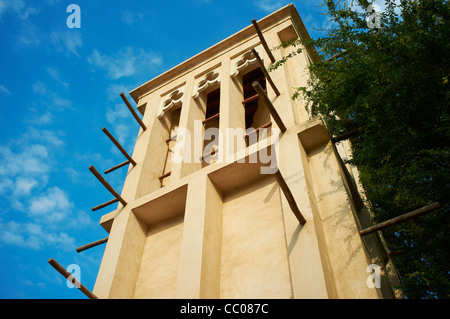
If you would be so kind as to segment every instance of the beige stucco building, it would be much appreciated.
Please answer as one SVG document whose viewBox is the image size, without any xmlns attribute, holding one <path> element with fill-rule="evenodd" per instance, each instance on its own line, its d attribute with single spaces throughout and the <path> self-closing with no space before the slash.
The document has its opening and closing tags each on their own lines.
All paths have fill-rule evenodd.
<svg viewBox="0 0 450 319">
<path fill-rule="evenodd" d="M 348 141 L 334 143 L 322 118 L 310 118 L 301 99 L 291 100 L 295 88 L 306 85 L 308 66 L 320 58 L 314 48 L 306 48 L 283 65 L 265 76 L 252 49 L 256 50 L 266 69 L 273 63 L 252 24 L 244 29 L 135 89 L 130 94 L 142 116 L 145 127 L 140 129 L 132 157 L 136 165 L 129 165 L 121 196 L 127 204 L 119 203 L 115 210 L 102 216 L 100 224 L 110 233 L 93 292 L 98 298 L 396 298 L 396 273 L 378 232 L 361 238 L 359 231 L 370 225 L 369 213 L 361 199 L 356 170 L 344 164 L 342 159 L 351 155 Z M 308 34 L 294 6 L 289 5 L 256 22 L 270 49 L 290 40 L 309 38 Z M 371 287 L 373 274 L 367 269 L 373 263 L 380 267 L 381 288 Z M 292 46 L 271 51 L 277 60 L 292 51 Z M 256 80 L 267 93 L 257 95 L 253 84 Z"/>
</svg>

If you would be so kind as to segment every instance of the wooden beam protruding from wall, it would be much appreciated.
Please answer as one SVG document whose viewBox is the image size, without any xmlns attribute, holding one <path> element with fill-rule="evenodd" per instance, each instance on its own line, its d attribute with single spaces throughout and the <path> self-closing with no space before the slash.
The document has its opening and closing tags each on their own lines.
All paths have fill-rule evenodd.
<svg viewBox="0 0 450 319">
<path fill-rule="evenodd" d="M 111 167 L 111 168 L 104 171 L 104 174 L 107 174 L 112 172 L 120 168 L 129 164 L 130 164 L 130 161 L 128 160 L 125 161 L 113 167 Z"/>
<path fill-rule="evenodd" d="M 246 134 L 245 134 L 244 138 L 246 138 L 246 139 L 250 136 L 254 134 L 259 132 L 262 129 L 266 129 L 272 126 L 272 122 L 270 121 L 267 123 L 266 123 L 259 127 L 251 131 Z"/>
<path fill-rule="evenodd" d="M 127 203 L 112 187 L 101 175 L 92 164 L 89 168 L 89 169 L 94 175 L 102 184 L 117 200 L 121 202 L 124 207 L 125 205 L 126 207 Z"/>
<path fill-rule="evenodd" d="M 48 263 L 67 279 L 76 287 L 89 298 L 92 299 L 98 299 L 98 297 L 90 291 L 83 285 L 69 272 L 56 261 L 56 260 L 52 258 L 48 260 Z"/>
<path fill-rule="evenodd" d="M 364 236 L 391 226 L 393 226 L 411 219 L 420 216 L 434 211 L 440 208 L 440 202 L 434 202 L 430 204 L 421 208 L 405 214 L 396 217 L 370 227 L 360 231 L 360 236 Z"/>
<path fill-rule="evenodd" d="M 360 128 L 344 133 L 333 138 L 332 137 L 332 141 L 335 143 L 337 143 L 339 142 L 350 138 L 355 136 L 359 134 L 362 130 L 363 129 Z"/>
<path fill-rule="evenodd" d="M 268 97 L 265 93 L 259 82 L 255 81 L 252 85 L 259 96 L 261 101 L 268 109 L 271 115 L 281 131 L 284 132 L 286 131 L 286 128 L 272 103 Z"/>
<path fill-rule="evenodd" d="M 252 19 L 252 23 L 260 40 L 260 41 L 264 48 L 272 63 L 273 63 L 276 61 L 272 53 L 269 48 L 267 43 L 258 25 L 255 19 Z"/>
<path fill-rule="evenodd" d="M 142 128 L 145 132 L 146 128 L 146 126 L 145 125 L 139 117 L 134 109 L 131 105 L 126 97 L 122 91 L 120 94 L 120 95 L 128 108 L 138 123 Z"/>
<path fill-rule="evenodd" d="M 104 127 L 102 130 L 109 138 L 119 150 L 127 159 L 127 161 L 121 163 L 105 171 L 104 173 L 107 174 L 120 168 L 130 163 L 135 167 L 136 163 L 120 144 L 108 130 Z"/>
<path fill-rule="evenodd" d="M 274 173 L 276 179 L 288 202 L 291 209 L 302 226 L 306 223 L 306 220 L 299 209 L 293 196 L 279 169 Z"/>
<path fill-rule="evenodd" d="M 107 242 L 109 237 L 104 238 L 91 243 L 81 246 L 75 249 L 79 253 L 83 251 L 97 246 Z"/>
<path fill-rule="evenodd" d="M 95 211 L 103 208 L 118 202 L 119 200 L 116 198 L 115 198 L 111 200 L 99 205 L 92 208 L 92 211 Z"/>
<path fill-rule="evenodd" d="M 102 130 L 110 139 L 116 146 L 125 157 L 127 158 L 130 163 L 134 166 L 136 165 L 136 163 L 132 158 L 125 150 L 120 144 L 105 127 Z"/>
<path fill-rule="evenodd" d="M 269 83 L 277 96 L 281 95 L 280 94 L 279 90 L 278 90 L 268 72 L 264 65 L 264 64 L 256 50 L 254 48 L 251 50 L 256 59 L 259 66 L 263 72 L 266 78 L 266 79 Z"/>
</svg>

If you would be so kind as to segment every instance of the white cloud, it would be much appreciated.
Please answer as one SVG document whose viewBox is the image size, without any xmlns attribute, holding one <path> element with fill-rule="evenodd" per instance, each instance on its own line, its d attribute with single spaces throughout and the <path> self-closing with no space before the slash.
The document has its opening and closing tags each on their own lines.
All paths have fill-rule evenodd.
<svg viewBox="0 0 450 319">
<path fill-rule="evenodd" d="M 2 217 L 10 216 L 15 219 L 3 222 L 0 218 L 0 243 L 32 249 L 41 249 L 45 247 L 53 247 L 61 249 L 73 249 L 75 240 L 64 232 L 65 229 L 85 227 L 92 224 L 90 216 L 82 211 L 74 212 L 74 205 L 71 201 L 67 192 L 56 186 L 45 188 L 51 172 L 49 148 L 39 144 L 31 144 L 39 131 L 27 133 L 21 140 L 29 140 L 29 144 L 22 145 L 23 151 L 13 152 L 10 147 L 0 147 L 0 195 L 9 200 L 9 204 L 3 212 Z M 54 135 L 46 130 L 41 136 L 42 140 L 47 140 L 49 144 L 57 145 L 61 142 L 54 139 Z M 10 208 L 16 210 L 13 216 L 9 212 Z M 17 220 L 26 218 L 24 222 L 17 222 Z M 17 215 L 17 211 L 23 213 Z"/>
<path fill-rule="evenodd" d="M 129 125 L 117 124 L 115 128 L 115 133 L 116 131 L 118 141 L 123 145 L 127 144 L 126 142 L 130 134 L 130 129 Z"/>
<path fill-rule="evenodd" d="M 35 196 L 30 200 L 30 204 L 28 210 L 29 214 L 35 219 L 51 224 L 56 224 L 61 222 L 68 218 L 73 206 L 69 199 L 67 194 L 58 187 L 53 187 L 48 189 L 46 193 L 39 195 Z"/>
<path fill-rule="evenodd" d="M 0 25 L 3 21 L 3 16 L 7 13 L 12 13 L 20 19 L 18 25 L 13 28 L 15 41 L 14 45 L 16 49 L 20 49 L 24 46 L 32 46 L 37 47 L 41 44 L 41 40 L 43 37 L 43 35 L 39 28 L 33 23 L 28 20 L 28 17 L 33 14 L 36 14 L 40 11 L 34 7 L 28 6 L 25 5 L 24 1 L 20 0 L 0 0 Z"/>
<path fill-rule="evenodd" d="M 45 97 L 46 101 L 50 104 L 50 106 L 58 108 L 61 107 L 66 108 L 70 108 L 71 106 L 71 101 L 67 99 L 65 99 L 61 97 L 55 92 L 47 88 L 46 84 L 42 81 L 38 81 L 33 84 L 32 88 L 33 92 L 43 97 Z"/>
<path fill-rule="evenodd" d="M 1 178 L 3 179 L 0 179 L 0 193 L 6 192 L 4 191 L 13 187 L 13 180 L 5 178 Z"/>
<path fill-rule="evenodd" d="M 60 148 L 65 144 L 63 139 L 60 137 L 64 135 L 64 132 L 57 130 L 59 131 L 51 130 L 39 130 L 32 128 L 31 127 L 28 131 L 28 138 L 31 138 L 45 144 L 47 147 L 56 148 Z"/>
<path fill-rule="evenodd" d="M 45 84 L 41 81 L 37 81 L 37 82 L 33 84 L 32 88 L 34 93 L 36 93 L 40 95 L 47 95 L 48 91 Z"/>
<path fill-rule="evenodd" d="M 18 177 L 15 182 L 15 184 L 14 195 L 19 196 L 29 196 L 31 192 L 31 191 L 38 183 L 36 179 L 24 177 Z"/>
<path fill-rule="evenodd" d="M 31 200 L 29 209 L 31 214 L 41 216 L 58 210 L 65 211 L 71 209 L 71 204 L 67 197 L 67 194 L 57 187 L 53 187 L 48 190 L 46 194 L 36 197 Z"/>
<path fill-rule="evenodd" d="M 143 19 L 144 15 L 142 12 L 134 12 L 127 9 L 128 10 L 123 11 L 122 13 L 121 20 L 130 26 L 139 21 Z"/>
<path fill-rule="evenodd" d="M 52 169 L 53 158 L 53 154 L 56 149 L 61 150 L 65 142 L 61 138 L 62 132 L 49 130 L 38 130 L 31 128 L 21 136 L 16 139 L 11 141 L 10 145 L 0 146 L 0 191 L 5 197 L 9 199 L 12 207 L 20 211 L 24 211 L 23 198 L 29 196 L 33 190 L 39 190 L 44 188 L 49 180 Z"/>
<path fill-rule="evenodd" d="M 48 157 L 48 152 L 54 151 L 57 147 L 60 152 L 61 147 L 65 145 L 63 138 L 65 134 L 62 130 L 56 130 L 36 129 L 31 127 L 20 136 L 12 141 L 14 145 L 20 146 L 21 150 L 25 153 L 31 149 L 33 154 L 41 155 L 47 157 Z M 50 162 L 50 158 L 45 159 Z"/>
<path fill-rule="evenodd" d="M 0 243 L 18 246 L 35 250 L 42 249 L 47 246 L 52 246 L 64 250 L 72 250 L 75 246 L 75 239 L 64 232 L 50 232 L 42 227 L 41 225 L 32 222 L 20 223 L 13 221 L 4 222 L 0 219 Z"/>
<path fill-rule="evenodd" d="M 75 239 L 69 235 L 68 230 L 82 227 L 93 226 L 90 215 L 82 211 L 76 211 L 68 193 L 61 187 L 57 185 L 48 186 L 49 182 L 53 176 L 58 157 L 65 145 L 64 131 L 36 128 L 31 126 L 19 136 L 3 142 L 0 146 L 0 199 L 7 203 L 3 207 L 0 219 L 0 244 L 26 248 L 36 250 L 49 248 L 68 249 L 72 250 L 75 246 Z M 44 98 L 42 102 L 30 109 L 30 113 L 36 122 L 43 124 L 51 122 L 50 107 L 57 108 L 70 106 L 70 101 L 63 99 L 47 86 L 44 82 L 38 81 L 32 87 L 36 99 Z M 57 70 L 50 68 L 46 70 L 53 79 L 61 79 Z M 38 106 L 47 108 L 41 115 L 37 110 Z M 56 171 L 62 171 L 58 167 Z"/>
<path fill-rule="evenodd" d="M 92 176 L 93 175 L 89 172 L 85 170 L 82 171 L 74 169 L 73 167 L 67 166 L 64 169 L 64 173 L 67 178 L 73 183 L 78 183 L 86 181 L 87 178 L 91 178 Z"/>
<path fill-rule="evenodd" d="M 67 193 L 58 187 L 52 187 L 40 193 L 31 191 L 37 186 L 37 181 L 29 178 L 18 177 L 16 181 L 18 198 L 22 198 L 21 203 L 23 207 L 22 212 L 26 213 L 25 215 L 15 216 L 15 220 L 4 221 L 0 218 L 0 243 L 10 245 L 37 250 L 47 247 L 52 247 L 67 250 L 72 250 L 75 246 L 75 239 L 67 234 L 64 230 L 89 226 L 93 225 L 90 216 L 82 211 L 73 211 L 74 204 L 71 202 Z M 23 222 L 16 221 L 16 219 L 25 217 L 27 220 Z"/>
<path fill-rule="evenodd" d="M 41 44 L 41 40 L 44 36 L 39 28 L 34 24 L 30 22 L 26 22 L 28 23 L 23 23 L 21 27 L 16 34 L 16 40 L 19 47 L 26 46 L 32 46 L 37 47 Z"/>
<path fill-rule="evenodd" d="M 41 188 L 45 186 L 49 178 L 50 167 L 48 164 L 48 154 L 46 149 L 43 145 L 33 144 L 26 149 L 17 152 L 6 146 L 0 146 L 0 195 L 3 195 L 9 202 L 11 208 L 18 211 L 25 212 L 24 198 L 30 195 L 31 190 L 37 188 Z"/>
<path fill-rule="evenodd" d="M 51 112 L 47 111 L 44 113 L 40 113 L 37 109 L 33 108 L 30 108 L 30 113 L 31 117 L 32 118 L 27 121 L 28 123 L 40 125 L 51 124 L 53 120 L 53 116 Z"/>
<path fill-rule="evenodd" d="M 49 67 L 45 69 L 46 70 L 50 76 L 67 89 L 69 85 L 68 83 L 62 80 L 58 69 Z"/>
<path fill-rule="evenodd" d="M 114 124 L 116 124 L 119 119 L 127 118 L 129 114 L 129 112 L 126 108 L 125 103 L 120 103 L 122 104 L 115 104 L 114 108 L 107 108 L 106 119 L 109 123 Z"/>
<path fill-rule="evenodd" d="M 28 7 L 21 11 L 20 18 L 23 20 L 27 20 L 30 15 L 39 13 L 39 10 L 36 8 L 32 7 Z"/>
<path fill-rule="evenodd" d="M 33 144 L 18 152 L 12 151 L 10 147 L 0 146 L 0 176 L 14 176 L 19 174 L 25 176 L 28 174 L 45 174 L 50 170 L 50 166 L 47 163 L 48 154 L 47 149 L 44 145 L 37 144 Z"/>
<path fill-rule="evenodd" d="M 118 99 L 121 92 L 125 92 L 129 91 L 129 88 L 132 87 L 136 87 L 139 85 L 126 85 L 122 83 L 112 83 L 114 84 L 110 84 L 107 89 L 108 96 L 108 100 L 113 101 Z"/>
<path fill-rule="evenodd" d="M 136 126 L 130 124 L 134 120 L 131 115 L 129 111 L 126 107 L 124 103 L 118 103 L 120 104 L 115 104 L 113 108 L 107 108 L 106 117 L 107 122 L 111 124 L 112 129 L 111 133 L 127 151 L 134 145 L 136 137 L 132 136 L 133 132 L 137 133 Z M 115 146 L 112 146 L 112 152 L 117 154 L 121 154 L 120 153 Z"/>
<path fill-rule="evenodd" d="M 89 214 L 83 211 L 76 211 L 78 212 L 73 212 L 70 217 L 70 218 L 66 219 L 65 223 L 65 227 L 66 226 L 70 228 L 85 228 L 87 224 L 88 225 L 93 225 L 92 222 L 91 218 Z"/>
<path fill-rule="evenodd" d="M 283 1 L 275 0 L 254 0 L 253 2 L 255 6 L 262 10 L 266 12 L 273 12 L 281 8 L 286 4 L 288 4 Z"/>
<path fill-rule="evenodd" d="M 4 223 L 0 223 L 0 241 L 1 239 L 4 243 L 11 244 L 22 245 L 24 242 L 23 236 L 19 233 L 23 228 L 21 225 L 14 221 L 9 221 L 11 222 Z"/>
<path fill-rule="evenodd" d="M 94 49 L 93 53 L 87 58 L 88 62 L 92 65 L 107 72 L 107 76 L 113 79 L 117 79 L 134 75 L 140 72 L 146 72 L 153 71 L 158 66 L 162 65 L 162 58 L 157 54 L 153 52 L 146 52 L 142 49 L 136 50 L 131 47 L 125 47 L 116 54 L 112 55 L 101 54 L 97 49 Z"/>
<path fill-rule="evenodd" d="M 83 45 L 83 42 L 81 34 L 78 30 L 70 29 L 65 30 L 53 31 L 49 35 L 51 43 L 55 46 L 57 51 L 61 52 L 71 53 L 79 57 L 80 56 L 77 50 Z"/>
<path fill-rule="evenodd" d="M 26 8 L 24 1 L 22 0 L 0 0 L 0 22 L 2 22 L 2 17 L 7 11 L 11 11 L 19 17 L 20 19 L 25 20 L 32 14 L 35 14 L 39 12 L 38 8 L 27 6 Z"/>
<path fill-rule="evenodd" d="M 5 87 L 5 86 L 0 84 L 0 94 L 7 95 L 7 96 L 10 95 L 11 95 L 11 94 L 10 90 Z"/>
<path fill-rule="evenodd" d="M 58 4 L 62 1 L 60 0 L 44 0 L 45 3 L 51 6 L 56 5 L 54 4 Z"/>
</svg>

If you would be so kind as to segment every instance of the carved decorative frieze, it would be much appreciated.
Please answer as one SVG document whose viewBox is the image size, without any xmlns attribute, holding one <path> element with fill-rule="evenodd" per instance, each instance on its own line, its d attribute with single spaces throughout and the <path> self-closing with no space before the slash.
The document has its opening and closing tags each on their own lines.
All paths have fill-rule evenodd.
<svg viewBox="0 0 450 319">
<path fill-rule="evenodd" d="M 195 86 L 193 97 L 196 98 L 200 95 L 200 93 L 204 91 L 211 86 L 220 83 L 220 73 L 217 71 L 212 71 L 210 72 L 209 72 L 200 79 Z"/>
<path fill-rule="evenodd" d="M 246 52 L 238 58 L 237 58 L 233 61 L 232 62 L 231 77 L 233 77 L 237 76 L 240 72 L 242 70 L 246 69 L 249 65 L 257 63 L 257 60 L 251 50 L 249 50 Z M 262 54 L 260 46 L 256 47 L 255 48 L 255 49 L 261 58 L 262 60 L 263 58 L 263 54 Z"/>
<path fill-rule="evenodd" d="M 178 106 L 182 104 L 182 99 L 184 95 L 184 88 L 174 90 L 165 97 L 163 97 L 158 113 L 158 118 L 160 118 L 165 114 L 163 113 L 171 109 L 175 106 Z"/>
</svg>

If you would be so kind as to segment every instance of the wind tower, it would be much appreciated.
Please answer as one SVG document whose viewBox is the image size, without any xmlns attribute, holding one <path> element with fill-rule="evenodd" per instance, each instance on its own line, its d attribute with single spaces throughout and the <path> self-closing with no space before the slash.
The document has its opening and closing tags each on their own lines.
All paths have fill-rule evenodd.
<svg viewBox="0 0 450 319">
<path fill-rule="evenodd" d="M 321 117 L 311 118 L 305 109 L 305 100 L 291 100 L 296 87 L 307 86 L 308 66 L 320 59 L 314 47 L 301 47 L 302 51 L 271 72 L 266 71 L 271 65 L 299 47 L 288 46 L 272 50 L 289 41 L 310 38 L 295 7 L 287 5 L 198 54 L 133 90 L 129 94 L 136 105 L 139 115 L 123 93 L 122 98 L 134 115 L 140 126 L 133 154 L 129 156 L 108 131 L 104 131 L 123 153 L 127 160 L 104 173 L 129 165 L 121 195 L 111 188 L 104 177 L 92 166 L 91 171 L 114 196 L 113 200 L 98 206 L 94 210 L 117 205 L 114 210 L 102 216 L 100 224 L 109 234 L 103 257 L 93 292 L 99 298 L 395 298 L 395 270 L 378 231 L 361 237 L 360 231 L 370 225 L 370 217 L 360 194 L 357 171 L 343 162 L 351 154 L 348 140 L 331 136 Z M 378 264 L 380 272 L 375 274 L 370 267 Z"/>
</svg>

